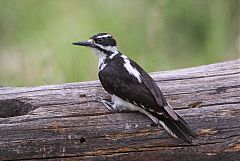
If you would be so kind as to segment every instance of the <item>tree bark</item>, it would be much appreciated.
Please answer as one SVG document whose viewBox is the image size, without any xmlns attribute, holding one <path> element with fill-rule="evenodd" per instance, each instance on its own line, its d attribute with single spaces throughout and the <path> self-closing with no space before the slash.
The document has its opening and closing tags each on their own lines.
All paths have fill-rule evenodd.
<svg viewBox="0 0 240 161">
<path fill-rule="evenodd" d="M 151 120 L 142 114 L 135 112 L 128 112 L 116 113 L 109 111 L 101 104 L 95 101 L 93 97 L 100 96 L 104 98 L 109 98 L 109 96 L 103 89 L 99 81 L 75 83 L 70 83 L 59 85 L 52 85 L 33 87 L 0 87 L 0 160 L 40 160 L 44 159 L 57 160 L 144 160 L 180 160 L 184 161 L 189 160 L 240 160 L 240 58 L 238 60 L 172 71 L 150 73 L 157 83 L 171 105 L 175 110 L 179 114 L 188 122 L 191 127 L 197 134 L 198 138 L 193 140 L 193 144 L 188 144 L 180 139 L 173 138 L 161 127 L 152 124 Z"/>
</svg>

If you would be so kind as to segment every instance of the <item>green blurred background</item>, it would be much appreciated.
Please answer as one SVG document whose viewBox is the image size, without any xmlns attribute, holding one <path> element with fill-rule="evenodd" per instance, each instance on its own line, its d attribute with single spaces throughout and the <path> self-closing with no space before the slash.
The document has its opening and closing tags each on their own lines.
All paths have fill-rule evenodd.
<svg viewBox="0 0 240 161">
<path fill-rule="evenodd" d="M 240 52 L 240 0 L 130 0 L 59 0 L 0 0 L 0 86 L 30 86 L 61 83 L 66 82 L 76 82 L 97 79 L 97 57 L 88 49 L 71 45 L 72 42 L 87 39 L 92 35 L 99 32 L 108 32 L 114 35 L 118 42 L 119 50 L 135 60 L 149 72 L 189 67 L 218 62 L 226 60 L 231 60 L 239 58 Z"/>
</svg>

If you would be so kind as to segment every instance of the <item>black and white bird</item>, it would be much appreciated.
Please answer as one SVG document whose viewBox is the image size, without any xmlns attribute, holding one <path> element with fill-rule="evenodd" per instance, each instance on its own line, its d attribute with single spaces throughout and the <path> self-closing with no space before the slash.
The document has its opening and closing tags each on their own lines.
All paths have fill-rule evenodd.
<svg viewBox="0 0 240 161">
<path fill-rule="evenodd" d="M 107 33 L 99 33 L 95 35 L 93 35 L 88 41 L 76 42 L 72 45 L 77 45 L 84 46 L 92 48 L 94 52 L 99 58 L 99 66 L 98 64 L 99 71 L 98 75 L 101 83 L 104 88 L 111 96 L 111 100 L 107 100 L 101 99 L 100 101 L 110 110 L 118 111 L 119 112 L 124 110 L 134 111 L 138 111 L 144 114 L 150 118 L 155 124 L 161 124 L 165 130 L 167 130 L 173 137 L 182 139 L 188 143 L 191 143 L 191 137 L 197 137 L 191 130 L 186 121 L 175 112 L 165 98 L 157 85 L 147 72 L 146 72 L 135 62 L 117 50 L 117 43 L 113 36 Z"/>
</svg>

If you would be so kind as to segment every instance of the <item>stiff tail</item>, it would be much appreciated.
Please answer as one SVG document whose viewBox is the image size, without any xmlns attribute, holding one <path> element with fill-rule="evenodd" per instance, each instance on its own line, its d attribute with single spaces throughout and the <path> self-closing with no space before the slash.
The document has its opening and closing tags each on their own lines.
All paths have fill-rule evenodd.
<svg viewBox="0 0 240 161">
<path fill-rule="evenodd" d="M 176 138 L 180 138 L 187 142 L 188 143 L 192 143 L 191 137 L 196 138 L 196 134 L 193 132 L 191 130 L 189 126 L 185 120 L 177 114 L 178 119 L 177 120 L 177 121 L 170 118 L 162 117 L 164 116 L 154 114 L 154 116 L 158 118 L 159 120 L 159 122 L 163 127 L 166 130 L 174 137 Z"/>
</svg>

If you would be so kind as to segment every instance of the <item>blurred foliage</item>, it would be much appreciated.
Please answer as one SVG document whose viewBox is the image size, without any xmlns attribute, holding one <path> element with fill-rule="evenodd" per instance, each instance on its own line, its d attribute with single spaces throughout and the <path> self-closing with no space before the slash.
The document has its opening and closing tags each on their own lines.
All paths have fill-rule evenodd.
<svg viewBox="0 0 240 161">
<path fill-rule="evenodd" d="M 165 0 L 93 0 L 89 1 L 79 0 L 0 0 L 0 85 L 5 86 L 27 86 L 51 84 L 56 83 L 80 81 L 97 79 L 97 64 L 98 59 L 87 49 L 71 45 L 72 42 L 87 39 L 92 35 L 99 32 L 108 32 L 114 35 L 118 42 L 119 50 L 135 60 L 149 72 L 154 71 L 165 70 L 195 66 L 239 58 L 240 48 L 240 1 L 238 0 Z"/>
</svg>

